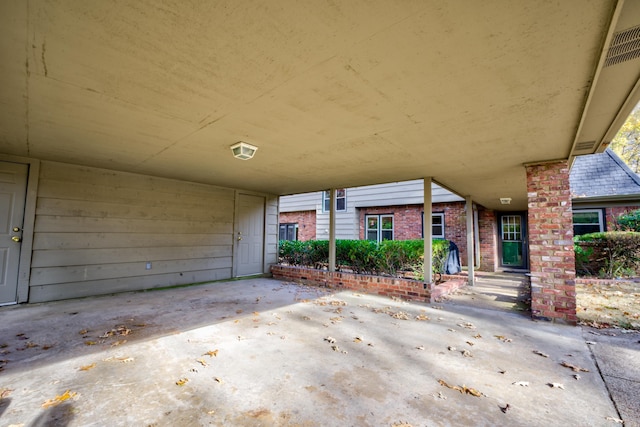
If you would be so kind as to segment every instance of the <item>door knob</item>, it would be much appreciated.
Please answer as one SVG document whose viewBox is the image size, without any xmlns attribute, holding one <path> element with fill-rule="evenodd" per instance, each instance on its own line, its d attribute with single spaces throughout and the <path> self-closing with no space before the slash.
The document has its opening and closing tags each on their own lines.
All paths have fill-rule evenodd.
<svg viewBox="0 0 640 427">
<path fill-rule="evenodd" d="M 20 227 L 16 227 L 18 226 L 12 228 L 13 232 L 17 232 L 21 231 Z"/>
<path fill-rule="evenodd" d="M 12 241 L 17 242 L 21 242 L 21 237 L 17 236 L 13 236 L 12 239 Z"/>
</svg>

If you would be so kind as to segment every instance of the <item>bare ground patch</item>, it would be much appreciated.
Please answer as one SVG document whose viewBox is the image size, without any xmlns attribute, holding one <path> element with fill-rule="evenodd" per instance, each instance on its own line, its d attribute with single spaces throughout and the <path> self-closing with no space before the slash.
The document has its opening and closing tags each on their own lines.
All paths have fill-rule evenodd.
<svg viewBox="0 0 640 427">
<path fill-rule="evenodd" d="M 579 323 L 598 328 L 620 327 L 618 328 L 640 330 L 640 283 L 631 281 L 606 282 L 594 280 L 593 282 L 576 284 L 577 312 Z"/>
</svg>

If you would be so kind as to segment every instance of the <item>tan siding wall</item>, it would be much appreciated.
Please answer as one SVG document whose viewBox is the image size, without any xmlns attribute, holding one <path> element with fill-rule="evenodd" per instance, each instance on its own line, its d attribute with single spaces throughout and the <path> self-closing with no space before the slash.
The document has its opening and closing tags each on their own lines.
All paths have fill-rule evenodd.
<svg viewBox="0 0 640 427">
<path fill-rule="evenodd" d="M 233 236 L 234 190 L 192 183 L 51 162 L 42 162 L 37 203 L 29 301 L 33 302 L 143 289 L 227 278 L 231 278 Z M 277 226 L 277 197 L 268 200 L 267 213 L 266 263 L 275 262 Z M 147 261 L 153 263 L 150 270 L 145 269 Z"/>
</svg>

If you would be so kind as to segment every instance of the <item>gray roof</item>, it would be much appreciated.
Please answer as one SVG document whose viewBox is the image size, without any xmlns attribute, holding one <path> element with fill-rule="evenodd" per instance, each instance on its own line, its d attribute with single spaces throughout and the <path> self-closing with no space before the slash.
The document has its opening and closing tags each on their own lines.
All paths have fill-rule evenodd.
<svg viewBox="0 0 640 427">
<path fill-rule="evenodd" d="M 604 153 L 576 157 L 570 173 L 570 182 L 572 197 L 578 199 L 596 197 L 604 197 L 638 195 L 640 199 L 640 176 L 636 174 L 611 150 L 607 149 Z"/>
</svg>

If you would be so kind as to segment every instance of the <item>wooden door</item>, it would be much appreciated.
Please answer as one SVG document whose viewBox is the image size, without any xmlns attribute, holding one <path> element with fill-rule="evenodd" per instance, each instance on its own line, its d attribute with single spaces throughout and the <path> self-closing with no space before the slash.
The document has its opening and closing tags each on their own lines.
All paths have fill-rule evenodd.
<svg viewBox="0 0 640 427">
<path fill-rule="evenodd" d="M 18 273 L 21 245 L 25 202 L 28 166 L 23 164 L 0 162 L 0 305 L 17 303 Z"/>
</svg>

